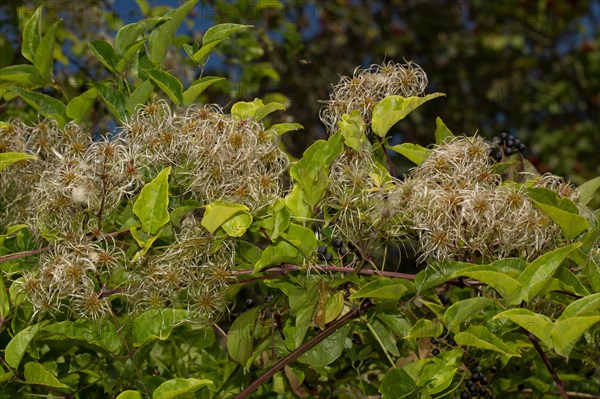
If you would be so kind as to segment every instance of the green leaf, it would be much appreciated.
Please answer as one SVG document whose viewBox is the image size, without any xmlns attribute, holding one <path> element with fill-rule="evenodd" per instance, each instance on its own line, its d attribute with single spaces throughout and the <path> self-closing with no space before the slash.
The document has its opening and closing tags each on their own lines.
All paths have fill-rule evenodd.
<svg viewBox="0 0 600 399">
<path fill-rule="evenodd" d="M 29 344 L 41 329 L 43 329 L 48 322 L 44 321 L 43 322 L 29 326 L 22 330 L 14 336 L 6 346 L 4 353 L 5 353 L 5 360 L 8 365 L 15 369 L 18 367 Z"/>
<path fill-rule="evenodd" d="M 556 352 L 561 356 L 568 357 L 573 348 L 582 335 L 597 323 L 600 322 L 600 315 L 597 311 L 592 313 L 584 313 L 574 317 L 569 317 L 556 321 L 550 333 Z"/>
<path fill-rule="evenodd" d="M 59 19 L 50 27 L 40 42 L 35 52 L 34 63 L 42 79 L 47 79 L 52 75 L 52 71 L 54 55 L 55 33 L 58 26 L 62 20 Z"/>
<path fill-rule="evenodd" d="M 566 307 L 556 321 L 562 321 L 563 319 L 570 318 L 577 316 L 583 313 L 592 312 L 596 312 L 600 311 L 600 293 L 597 293 L 581 298 L 573 302 Z"/>
<path fill-rule="evenodd" d="M 529 264 L 519 277 L 518 280 L 523 289 L 521 292 L 520 297 L 522 300 L 531 301 L 542 287 L 537 284 L 551 277 L 559 266 L 565 260 L 569 253 L 582 245 L 581 243 L 576 243 L 548 252 L 542 255 Z"/>
<path fill-rule="evenodd" d="M 381 137 L 385 137 L 391 127 L 401 120 L 405 118 L 408 114 L 421 105 L 430 100 L 442 96 L 446 95 L 442 93 L 434 93 L 421 97 L 414 96 L 406 98 L 401 96 L 389 96 L 380 101 L 374 108 L 372 114 L 372 129 L 374 133 Z"/>
<path fill-rule="evenodd" d="M 184 394 L 192 393 L 208 385 L 213 385 L 212 381 L 207 379 L 183 378 L 175 378 L 164 382 L 158 387 L 154 391 L 152 395 L 152 399 L 172 399 Z"/>
<path fill-rule="evenodd" d="M 265 248 L 261 255 L 261 257 L 258 262 L 254 266 L 254 274 L 268 267 L 285 263 L 299 264 L 304 259 L 297 247 L 284 240 L 280 240 Z"/>
<path fill-rule="evenodd" d="M 177 78 L 170 74 L 164 71 L 158 70 L 146 70 L 146 72 L 151 79 L 159 86 L 161 90 L 167 94 L 174 104 L 179 104 L 183 102 L 183 87 L 181 83 Z"/>
<path fill-rule="evenodd" d="M 116 68 L 118 63 L 122 58 L 113 48 L 110 44 L 102 40 L 96 40 L 89 43 L 90 48 L 96 57 L 100 60 L 102 64 L 114 74 L 118 74 Z"/>
<path fill-rule="evenodd" d="M 377 315 L 377 318 L 383 322 L 394 334 L 400 337 L 404 337 L 408 335 L 411 327 L 412 327 L 410 322 L 404 315 L 384 314 L 382 313 Z"/>
<path fill-rule="evenodd" d="M 289 227 L 290 223 L 291 216 L 289 210 L 286 206 L 284 200 L 280 198 L 276 199 L 272 209 L 273 221 L 273 228 L 271 231 L 270 238 L 275 241 L 283 231 L 284 232 Z"/>
<path fill-rule="evenodd" d="M 324 367 L 332 363 L 341 356 L 343 352 L 346 338 L 352 326 L 347 325 L 340 328 L 313 347 L 304 353 L 298 358 L 298 362 L 309 365 L 312 367 Z"/>
<path fill-rule="evenodd" d="M 326 190 L 329 180 L 329 168 L 331 164 L 343 151 L 343 137 L 339 132 L 329 137 L 328 141 L 319 140 L 312 144 L 303 154 L 303 158 L 292 166 L 290 170 L 290 176 L 298 182 L 303 192 L 303 198 L 312 209 L 322 198 Z"/>
<path fill-rule="evenodd" d="M 164 16 L 165 22 L 152 31 L 148 40 L 148 55 L 151 62 L 155 65 L 161 65 L 165 60 L 168 49 L 172 42 L 178 29 L 186 15 L 196 4 L 199 0 L 189 0 L 178 8 L 170 11 Z"/>
<path fill-rule="evenodd" d="M 514 301 L 520 302 L 521 301 L 516 299 L 521 289 L 521 284 L 516 280 L 504 272 L 498 269 L 493 265 L 479 265 L 465 268 L 457 271 L 451 274 L 451 278 L 455 278 L 461 276 L 469 277 L 482 282 L 495 289 L 504 299 L 508 300 L 512 305 Z"/>
<path fill-rule="evenodd" d="M 168 211 L 169 193 L 168 179 L 171 171 L 171 166 L 163 170 L 150 182 L 143 187 L 138 198 L 133 206 L 133 212 L 140 220 L 142 224 L 142 229 L 147 233 L 152 234 L 156 234 L 160 228 L 170 221 L 170 216 Z"/>
<path fill-rule="evenodd" d="M 351 295 L 349 299 L 367 298 L 393 300 L 399 300 L 407 290 L 406 286 L 401 281 L 385 278 L 381 278 L 376 280 L 371 281 L 364 285 L 356 292 Z"/>
<path fill-rule="evenodd" d="M 126 25 L 119 29 L 115 38 L 115 46 L 119 53 L 122 55 L 131 47 L 144 32 L 160 23 L 168 20 L 168 18 L 162 17 L 155 17 L 153 18 L 144 19 L 137 22 Z"/>
<path fill-rule="evenodd" d="M 243 313 L 234 320 L 228 332 L 226 341 L 228 353 L 233 360 L 245 366 L 247 360 L 251 357 L 253 349 L 254 332 L 258 314 L 258 308 L 253 308 Z"/>
<path fill-rule="evenodd" d="M 221 226 L 228 235 L 232 237 L 239 237 L 243 236 L 252 223 L 253 219 L 252 215 L 248 212 L 242 212 L 235 215 L 223 223 Z"/>
<path fill-rule="evenodd" d="M 241 101 L 236 103 L 232 106 L 231 113 L 233 115 L 239 116 L 242 119 L 250 118 L 256 121 L 260 121 L 269 114 L 275 111 L 280 110 L 286 110 L 285 106 L 281 103 L 277 102 L 271 102 L 265 105 L 261 99 L 255 98 L 255 100 L 251 102 L 245 102 Z"/>
<path fill-rule="evenodd" d="M 17 162 L 25 160 L 37 160 L 37 157 L 29 154 L 14 152 L 6 152 L 4 153 L 0 153 L 0 171 L 4 170 L 10 165 Z"/>
<path fill-rule="evenodd" d="M 542 187 L 528 187 L 527 193 L 534 205 L 541 210 L 558 225 L 560 226 L 566 237 L 570 239 L 574 238 L 590 226 L 586 218 L 580 215 L 577 207 L 569 198 L 559 198 L 555 191 Z"/>
<path fill-rule="evenodd" d="M 50 387 L 59 388 L 69 388 L 69 386 L 62 383 L 49 371 L 40 364 L 36 362 L 27 362 L 24 367 L 24 375 L 26 383 L 31 384 L 42 385 Z"/>
<path fill-rule="evenodd" d="M 412 398 L 417 387 L 416 383 L 407 372 L 399 368 L 391 370 L 385 374 L 378 391 L 382 394 L 382 399 L 391 399 Z"/>
<path fill-rule="evenodd" d="M 134 225 L 130 227 L 130 232 L 132 236 L 136 241 L 141 248 L 134 256 L 131 261 L 133 264 L 137 261 L 147 253 L 156 239 L 160 237 L 162 233 L 162 227 L 155 235 L 147 234 L 137 229 L 140 226 Z"/>
<path fill-rule="evenodd" d="M 282 135 L 288 132 L 297 130 L 304 129 L 303 125 L 296 123 L 278 123 L 280 124 L 275 124 L 270 126 L 269 131 L 272 131 L 279 135 Z"/>
<path fill-rule="evenodd" d="M 481 326 L 470 326 L 468 330 L 455 334 L 454 338 L 458 345 L 465 346 L 469 346 L 497 352 L 501 354 L 506 358 L 515 357 L 520 357 L 520 355 L 507 346 L 503 341 L 485 327 Z"/>
<path fill-rule="evenodd" d="M 304 193 L 299 184 L 294 184 L 291 191 L 288 193 L 284 199 L 287 207 L 292 213 L 292 215 L 301 218 L 309 218 L 312 214 L 311 208 L 305 199 Z"/>
<path fill-rule="evenodd" d="M 22 54 L 26 59 L 32 63 L 34 63 L 35 55 L 41 40 L 41 23 L 43 10 L 43 6 L 39 6 L 25 24 L 23 32 Z"/>
<path fill-rule="evenodd" d="M 225 80 L 224 78 L 211 76 L 207 76 L 199 79 L 192 83 L 188 89 L 183 92 L 183 102 L 185 106 L 189 106 L 193 104 L 198 96 L 203 92 L 209 87 L 215 83 Z"/>
<path fill-rule="evenodd" d="M 0 320 L 3 321 L 7 318 L 6 317 L 10 311 L 10 303 L 8 295 L 8 291 L 5 286 L 4 282 L 3 275 L 0 274 Z M 1 242 L 0 245 L 1 248 Z"/>
<path fill-rule="evenodd" d="M 137 57 L 140 51 L 145 45 L 145 40 L 140 40 L 130 47 L 121 58 L 117 63 L 115 68 L 118 74 L 123 74 L 128 64 Z"/>
<path fill-rule="evenodd" d="M 135 340 L 134 342 L 136 346 L 140 346 L 146 343 L 158 340 L 167 340 L 172 332 L 173 328 L 177 326 L 186 320 L 188 316 L 188 311 L 181 309 L 167 309 L 163 310 L 149 310 L 141 314 L 135 318 L 133 325 L 132 333 Z"/>
<path fill-rule="evenodd" d="M 424 385 L 426 388 L 428 393 L 431 394 L 438 393 L 448 388 L 452 382 L 455 375 L 458 369 L 462 364 L 463 351 L 459 350 L 449 350 L 451 351 L 446 351 L 434 358 L 424 359 L 424 364 L 417 381 L 418 385 Z"/>
<path fill-rule="evenodd" d="M 117 353 L 121 348 L 121 339 L 114 325 L 107 320 L 99 321 L 81 319 L 76 321 L 65 321 L 51 324 L 43 328 L 43 332 L 51 334 L 44 339 L 53 340 L 59 340 L 71 343 L 78 343 L 89 345 L 96 349 L 98 348 L 111 353 Z"/>
<path fill-rule="evenodd" d="M 518 309 L 514 308 L 500 313 L 494 316 L 493 320 L 500 319 L 504 319 L 509 320 L 523 328 L 537 337 L 552 350 L 553 344 L 550 336 L 550 332 L 553 326 L 552 320 L 546 316 L 535 313 L 527 309 Z"/>
<path fill-rule="evenodd" d="M 94 82 L 93 85 L 98 91 L 108 108 L 111 113 L 117 118 L 121 121 L 127 120 L 127 113 L 125 108 L 126 100 L 125 96 L 119 91 L 111 87 L 104 83 L 100 83 Z"/>
<path fill-rule="evenodd" d="M 293 223 L 291 223 L 286 231 L 281 233 L 281 237 L 294 246 L 299 249 L 301 255 L 306 258 L 310 257 L 315 251 L 318 245 L 318 242 L 313 231 L 309 228 Z"/>
<path fill-rule="evenodd" d="M 197 52 L 193 54 L 193 60 L 200 64 L 206 59 L 214 47 L 215 47 L 234 33 L 252 27 L 251 25 L 243 25 L 231 23 L 222 23 L 214 26 L 208 29 L 203 36 L 202 41 L 202 47 Z"/>
<path fill-rule="evenodd" d="M 408 339 L 412 339 L 430 337 L 437 337 L 441 335 L 443 331 L 443 325 L 438 321 L 434 321 L 426 319 L 419 319 L 411 328 L 408 334 L 405 338 Z"/>
<path fill-rule="evenodd" d="M 442 120 L 441 118 L 437 117 L 436 120 L 436 128 L 435 133 L 436 145 L 439 145 L 444 143 L 446 139 L 455 137 L 451 131 L 450 131 Z"/>
<path fill-rule="evenodd" d="M 371 322 L 372 323 L 367 323 L 367 327 L 375 339 L 380 345 L 384 351 L 391 354 L 395 356 L 400 356 L 396 343 L 395 337 L 392 331 L 385 325 L 376 319 Z"/>
<path fill-rule="evenodd" d="M 116 398 L 117 399 L 142 399 L 142 395 L 140 392 L 131 390 L 127 390 L 119 394 Z"/>
<path fill-rule="evenodd" d="M 83 93 L 81 95 L 77 96 L 70 100 L 66 108 L 66 115 L 70 118 L 77 121 L 81 121 L 85 115 L 87 111 L 91 108 L 94 102 L 97 98 L 99 94 L 98 90 L 94 87 L 87 90 Z"/>
<path fill-rule="evenodd" d="M 490 166 L 490 171 L 495 174 L 501 174 L 507 171 L 513 167 L 517 165 L 521 165 L 519 161 L 506 161 L 508 162 L 504 162 L 494 163 L 494 164 Z"/>
<path fill-rule="evenodd" d="M 65 104 L 58 100 L 45 94 L 17 87 L 11 87 L 10 90 L 20 96 L 26 102 L 44 116 L 50 117 L 56 120 L 61 127 L 65 124 L 67 119 L 66 112 L 66 108 Z"/>
<path fill-rule="evenodd" d="M 600 187 L 600 176 L 587 181 L 579 186 L 579 192 L 580 196 L 579 199 L 579 203 L 583 205 L 587 205 L 592 198 L 596 192 Z"/>
<path fill-rule="evenodd" d="M 443 317 L 447 330 L 454 331 L 459 325 L 473 317 L 477 316 L 478 312 L 495 303 L 492 299 L 485 297 L 473 297 L 475 298 L 470 298 L 459 301 L 450 306 L 445 312 Z"/>
<path fill-rule="evenodd" d="M 126 100 L 125 106 L 127 114 L 130 115 L 134 114 L 136 107 L 140 106 L 145 104 L 154 90 L 154 85 L 148 80 L 146 80 L 135 89 L 134 91 Z"/>
<path fill-rule="evenodd" d="M 12 65 L 0 69 L 0 79 L 7 81 L 21 83 L 30 83 L 42 85 L 44 81 L 41 77 L 36 67 L 32 65 Z"/>
<path fill-rule="evenodd" d="M 426 158 L 431 151 L 419 145 L 410 143 L 404 143 L 397 145 L 388 147 L 389 149 L 399 153 L 417 165 L 420 165 Z"/>
<path fill-rule="evenodd" d="M 205 212 L 201 224 L 211 233 L 213 233 L 227 221 L 239 213 L 244 213 L 251 216 L 248 206 L 236 203 L 229 203 L 221 201 L 215 201 L 205 206 Z"/>
<path fill-rule="evenodd" d="M 344 138 L 344 141 L 347 146 L 359 152 L 363 150 L 371 150 L 371 145 L 365 133 L 366 129 L 364 122 L 359 110 L 355 110 L 350 114 L 346 114 L 342 115 L 342 120 L 338 122 L 340 132 Z"/>
</svg>

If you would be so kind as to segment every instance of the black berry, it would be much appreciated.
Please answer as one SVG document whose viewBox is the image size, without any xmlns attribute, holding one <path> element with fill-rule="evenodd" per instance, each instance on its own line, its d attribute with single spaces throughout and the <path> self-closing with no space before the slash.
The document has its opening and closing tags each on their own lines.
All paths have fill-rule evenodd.
<svg viewBox="0 0 600 399">
<path fill-rule="evenodd" d="M 449 303 L 450 301 L 448 296 L 444 294 L 438 294 L 438 297 L 441 303 L 445 305 Z"/>
<path fill-rule="evenodd" d="M 478 373 L 474 373 L 474 375 L 473 373 L 470 379 L 475 382 L 479 381 L 481 377 L 482 376 Z"/>
<path fill-rule="evenodd" d="M 488 378 L 486 376 L 482 376 L 481 380 L 480 381 L 481 384 L 483 385 L 487 385 L 489 382 Z"/>
<path fill-rule="evenodd" d="M 509 136 L 506 132 L 502 132 L 501 134 L 500 132 L 500 137 L 502 140 L 506 140 Z"/>
<path fill-rule="evenodd" d="M 470 396 L 468 392 L 467 391 L 464 391 L 460 394 L 460 398 L 465 399 L 471 398 L 470 397 Z"/>
<path fill-rule="evenodd" d="M 492 373 L 496 373 L 498 371 L 497 366 L 492 366 L 490 369 L 490 370 Z"/>
<path fill-rule="evenodd" d="M 432 355 L 435 356 L 439 355 L 440 354 L 440 350 L 438 348 L 434 348 L 432 351 Z"/>
<path fill-rule="evenodd" d="M 483 396 L 483 395 L 487 394 L 487 390 L 485 388 L 481 387 L 479 390 L 479 394 Z"/>
<path fill-rule="evenodd" d="M 517 385 L 517 389 L 520 391 L 524 389 L 525 388 L 524 384 L 520 383 L 522 384 L 519 384 Z"/>
<path fill-rule="evenodd" d="M 250 298 L 249 298 L 244 301 L 244 309 L 247 310 L 248 310 L 254 307 L 255 305 L 254 300 Z"/>
<path fill-rule="evenodd" d="M 325 254 L 327 251 L 326 247 L 324 245 L 320 245 L 319 247 L 318 245 L 317 252 L 321 254 Z"/>
<path fill-rule="evenodd" d="M 339 252 L 340 256 L 342 256 L 346 255 L 348 253 L 348 249 L 344 248 L 340 248 L 338 251 L 338 254 Z"/>
<path fill-rule="evenodd" d="M 451 338 L 447 340 L 448 345 L 451 346 L 456 346 L 456 341 L 453 339 Z"/>
<path fill-rule="evenodd" d="M 324 255 L 324 259 L 329 262 L 330 261 L 333 259 L 333 255 L 330 253 L 325 253 Z"/>
<path fill-rule="evenodd" d="M 336 237 L 331 241 L 331 245 L 335 248 L 342 248 L 344 243 L 342 239 L 338 237 Z"/>
<path fill-rule="evenodd" d="M 505 154 L 508 155 L 512 154 L 513 150 L 510 148 L 508 147 L 504 149 Z"/>
</svg>

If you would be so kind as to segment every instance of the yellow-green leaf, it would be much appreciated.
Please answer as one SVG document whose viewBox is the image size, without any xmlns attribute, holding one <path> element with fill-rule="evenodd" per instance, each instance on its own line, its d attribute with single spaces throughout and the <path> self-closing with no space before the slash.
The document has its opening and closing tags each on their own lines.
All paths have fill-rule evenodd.
<svg viewBox="0 0 600 399">
<path fill-rule="evenodd" d="M 24 375 L 26 383 L 40 385 L 57 388 L 69 388 L 69 386 L 62 383 L 49 371 L 40 364 L 36 362 L 27 362 L 24 367 Z"/>
<path fill-rule="evenodd" d="M 164 382 L 153 391 L 152 399 L 173 399 L 180 395 L 192 393 L 208 385 L 213 385 L 212 381 L 207 379 L 183 378 L 176 378 Z"/>
<path fill-rule="evenodd" d="M 25 160 L 35 160 L 38 158 L 29 154 L 14 152 L 8 152 L 4 153 L 0 153 L 0 172 L 6 168 L 10 165 L 17 162 Z"/>
<path fill-rule="evenodd" d="M 407 98 L 395 95 L 386 97 L 375 106 L 372 113 L 372 129 L 374 133 L 381 137 L 385 137 L 391 127 L 401 120 L 405 118 L 408 114 L 429 100 L 446 95 L 442 93 L 432 93 L 422 97 L 413 96 Z"/>
<path fill-rule="evenodd" d="M 215 201 L 205 206 L 205 212 L 201 224 L 211 233 L 213 233 L 227 221 L 237 214 L 240 213 L 245 213 L 251 216 L 248 207 L 242 204 L 234 203 L 229 203 L 221 201 Z"/>
<path fill-rule="evenodd" d="M 162 171 L 150 182 L 143 187 L 138 198 L 133 206 L 133 212 L 141 220 L 142 228 L 146 233 L 152 234 L 156 234 L 161 227 L 168 223 L 170 216 L 168 211 L 169 195 L 168 178 L 171 171 L 171 166 Z"/>
</svg>

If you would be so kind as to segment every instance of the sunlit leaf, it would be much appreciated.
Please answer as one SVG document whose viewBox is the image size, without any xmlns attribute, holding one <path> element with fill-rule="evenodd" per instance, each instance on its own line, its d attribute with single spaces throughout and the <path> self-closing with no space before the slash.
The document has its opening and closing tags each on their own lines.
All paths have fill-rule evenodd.
<svg viewBox="0 0 600 399">
<path fill-rule="evenodd" d="M 161 65 L 166 59 L 166 55 L 178 29 L 186 15 L 196 4 L 199 0 L 189 0 L 176 9 L 169 11 L 164 17 L 165 22 L 152 31 L 148 40 L 148 52 L 149 58 L 154 65 Z"/>
<path fill-rule="evenodd" d="M 429 100 L 446 95 L 442 93 L 432 93 L 422 97 L 415 96 L 407 98 L 395 95 L 386 97 L 375 106 L 372 113 L 372 129 L 374 133 L 381 137 L 385 137 L 391 127 L 404 118 L 415 109 Z"/>
<path fill-rule="evenodd" d="M 407 372 L 400 368 L 396 368 L 388 371 L 380 384 L 379 391 L 382 395 L 382 399 L 391 399 L 412 398 L 416 389 L 416 382 L 409 376 Z"/>
<path fill-rule="evenodd" d="M 69 386 L 62 383 L 49 371 L 42 365 L 36 362 L 27 362 L 24 367 L 24 375 L 26 383 L 46 386 L 56 388 L 69 388 Z"/>
<path fill-rule="evenodd" d="M 26 102 L 41 114 L 56 120 L 61 127 L 64 125 L 67 119 L 66 112 L 66 107 L 64 103 L 54 98 L 39 92 L 32 91 L 19 87 L 12 87 L 9 89 L 19 95 Z"/>
<path fill-rule="evenodd" d="M 480 311 L 495 303 L 492 299 L 485 297 L 475 297 L 473 298 L 469 298 L 456 302 L 449 307 L 443 315 L 447 330 L 452 331 L 459 326 L 459 325 L 473 317 L 476 317 Z"/>
<path fill-rule="evenodd" d="M 367 150 L 371 150 L 371 145 L 365 133 L 366 129 L 364 122 L 359 110 L 355 110 L 350 114 L 346 114 L 342 115 L 342 120 L 338 122 L 340 132 L 344 138 L 344 141 L 347 146 L 357 151 Z"/>
<path fill-rule="evenodd" d="M 600 293 L 596 293 L 579 299 L 573 302 L 566 307 L 556 321 L 562 321 L 563 319 L 570 318 L 577 316 L 583 313 L 592 312 L 600 312 Z"/>
<path fill-rule="evenodd" d="M 58 26 L 62 20 L 59 19 L 50 27 L 40 42 L 35 52 L 34 63 L 42 79 L 47 79 L 52 75 L 52 71 L 54 55 L 55 33 Z"/>
<path fill-rule="evenodd" d="M 153 391 L 152 395 L 152 399 L 173 399 L 180 395 L 192 393 L 208 385 L 213 385 L 212 381 L 207 379 L 183 378 L 175 378 L 164 382 Z"/>
<path fill-rule="evenodd" d="M 36 160 L 37 158 L 36 156 L 28 154 L 15 152 L 5 152 L 0 154 L 0 171 L 4 170 L 10 165 L 20 161 L 27 160 Z"/>
<path fill-rule="evenodd" d="M 155 17 L 153 18 L 144 19 L 137 22 L 126 25 L 119 29 L 115 38 L 115 45 L 118 52 L 122 55 L 133 45 L 144 32 L 160 23 L 168 20 L 168 18 L 160 17 Z"/>
<path fill-rule="evenodd" d="M 114 325 L 109 320 L 101 320 L 97 321 L 84 319 L 73 321 L 64 321 L 51 324 L 44 327 L 43 331 L 50 335 L 45 335 L 45 339 L 52 340 L 58 340 L 68 342 L 74 344 L 76 343 L 93 347 L 95 349 L 100 349 L 112 353 L 118 352 L 121 348 L 122 341 Z"/>
<path fill-rule="evenodd" d="M 16 369 L 19 365 L 26 350 L 30 343 L 40 330 L 44 328 L 47 324 L 47 320 L 43 322 L 29 326 L 19 332 L 9 341 L 4 350 L 5 360 L 8 365 Z"/>
<path fill-rule="evenodd" d="M 145 70 L 148 75 L 173 102 L 175 104 L 179 104 L 183 102 L 183 87 L 180 81 L 175 77 L 167 72 L 159 70 Z"/>
<path fill-rule="evenodd" d="M 402 144 L 396 145 L 388 147 L 389 149 L 399 153 L 417 165 L 420 165 L 426 158 L 431 151 L 419 145 L 410 143 L 404 143 Z"/>
<path fill-rule="evenodd" d="M 546 316 L 535 313 L 527 309 L 510 309 L 494 316 L 494 319 L 504 319 L 509 320 L 523 328 L 537 337 L 551 349 L 554 347 L 550 336 L 550 332 L 553 326 L 552 320 Z"/>
<path fill-rule="evenodd" d="M 170 216 L 168 211 L 169 193 L 168 179 L 171 171 L 171 166 L 163 170 L 150 182 L 143 187 L 138 198 L 133 205 L 133 212 L 141 221 L 143 230 L 147 233 L 152 234 L 156 234 L 161 227 L 168 223 Z"/>
<path fill-rule="evenodd" d="M 550 333 L 551 338 L 554 344 L 554 348 L 558 354 L 565 357 L 569 356 L 575 345 L 582 335 L 597 323 L 600 322 L 600 314 L 597 310 L 596 312 L 586 313 L 582 313 L 577 316 L 563 318 L 556 321 Z"/>
<path fill-rule="evenodd" d="M 340 328 L 313 347 L 304 353 L 298 358 L 298 362 L 310 365 L 312 367 L 323 367 L 330 364 L 340 357 L 343 352 L 346 338 L 350 330 L 351 326 L 347 325 Z"/>
<path fill-rule="evenodd" d="M 210 233 L 213 233 L 227 221 L 237 214 L 240 213 L 244 213 L 250 215 L 248 206 L 236 203 L 229 203 L 221 201 L 215 201 L 205 206 L 205 212 L 203 217 L 201 223 Z"/>
<path fill-rule="evenodd" d="M 95 87 L 87 90 L 82 94 L 71 99 L 68 104 L 66 110 L 66 114 L 68 117 L 77 121 L 81 121 L 84 116 L 91 107 L 99 95 L 98 91 Z"/>
<path fill-rule="evenodd" d="M 156 340 L 167 340 L 170 336 L 174 327 L 180 324 L 189 317 L 188 311 L 181 309 L 166 309 L 164 310 L 149 310 L 144 312 L 135 318 L 132 331 L 135 342 L 137 346 Z"/>
<path fill-rule="evenodd" d="M 600 176 L 587 181 L 579 186 L 579 192 L 580 196 L 579 198 L 579 202 L 584 205 L 588 204 L 600 187 Z"/>
<path fill-rule="evenodd" d="M 210 53 L 215 47 L 234 33 L 251 27 L 251 25 L 243 25 L 232 23 L 222 23 L 214 26 L 208 29 L 203 36 L 201 48 L 192 55 L 193 60 L 199 64 L 203 63 Z"/>
<path fill-rule="evenodd" d="M 113 48 L 110 44 L 102 40 L 96 40 L 89 43 L 90 48 L 96 57 L 100 60 L 102 64 L 114 74 L 118 74 L 116 68 L 118 63 L 122 58 Z"/>
<path fill-rule="evenodd" d="M 288 132 L 302 129 L 304 128 L 302 124 L 296 123 L 278 123 L 280 124 L 275 124 L 270 126 L 269 131 L 272 131 L 279 135 L 282 135 Z"/>
<path fill-rule="evenodd" d="M 193 104 L 197 97 L 209 87 L 215 83 L 219 82 L 224 80 L 224 78 L 211 76 L 207 76 L 199 79 L 192 83 L 188 89 L 183 92 L 183 102 L 185 106 L 189 106 Z"/>
<path fill-rule="evenodd" d="M 144 105 L 154 90 L 153 84 L 148 80 L 138 86 L 134 91 L 126 100 L 125 106 L 128 114 L 132 115 L 137 107 Z"/>
<path fill-rule="evenodd" d="M 243 119 L 249 118 L 254 120 L 259 121 L 265 118 L 269 114 L 278 110 L 285 110 L 286 108 L 282 103 L 276 102 L 271 102 L 265 105 L 262 100 L 257 98 L 251 102 L 243 102 L 243 101 L 235 103 L 232 107 L 231 112 L 232 115 L 236 115 Z"/>
<path fill-rule="evenodd" d="M 126 98 L 120 91 L 115 89 L 104 83 L 93 82 L 93 85 L 98 91 L 108 108 L 111 113 L 117 118 L 121 121 L 127 120 L 127 114 L 125 106 L 126 104 Z"/>
<path fill-rule="evenodd" d="M 520 357 L 520 355 L 507 346 L 503 341 L 485 327 L 481 326 L 470 326 L 467 331 L 462 331 L 454 335 L 454 338 L 458 345 L 467 346 L 498 352 L 507 358 L 514 357 Z"/>
<path fill-rule="evenodd" d="M 25 24 L 23 31 L 23 42 L 21 47 L 22 55 L 28 60 L 34 64 L 35 55 L 41 40 L 41 25 L 43 9 L 43 6 L 39 6 Z"/>
<path fill-rule="evenodd" d="M 450 131 L 442 120 L 441 118 L 437 117 L 436 120 L 436 125 L 435 136 L 436 144 L 439 145 L 444 143 L 447 139 L 455 137 L 451 131 Z"/>
<path fill-rule="evenodd" d="M 406 286 L 401 281 L 385 278 L 381 278 L 376 280 L 371 281 L 364 285 L 356 292 L 351 295 L 349 299 L 369 298 L 376 299 L 399 300 L 407 290 Z"/>
</svg>

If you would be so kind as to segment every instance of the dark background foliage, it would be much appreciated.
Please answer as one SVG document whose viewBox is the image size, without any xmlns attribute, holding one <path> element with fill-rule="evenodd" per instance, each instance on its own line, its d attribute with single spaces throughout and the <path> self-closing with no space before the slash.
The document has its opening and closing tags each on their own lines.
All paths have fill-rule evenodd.
<svg viewBox="0 0 600 399">
<path fill-rule="evenodd" d="M 600 146 L 600 1 L 520 1 L 480 2 L 376 0 L 294 1 L 278 2 L 241 0 L 235 1 L 209 0 L 196 7 L 181 30 L 179 44 L 201 39 L 203 32 L 215 23 L 232 22 L 255 25 L 255 29 L 241 33 L 221 47 L 220 56 L 210 59 L 203 74 L 225 75 L 233 82 L 210 89 L 203 101 L 225 104 L 257 97 L 278 100 L 287 98 L 289 106 L 286 118 L 304 124 L 305 130 L 286 136 L 287 149 L 298 157 L 308 145 L 326 133 L 318 118 L 319 102 L 327 99 L 332 86 L 343 75 L 351 75 L 357 66 L 367 68 L 371 63 L 414 61 L 426 71 L 429 77 L 428 92 L 445 92 L 447 97 L 421 109 L 398 127 L 392 139 L 394 143 L 409 141 L 425 144 L 431 142 L 435 116 L 440 116 L 455 133 L 480 134 L 488 138 L 506 130 L 529 145 L 527 155 L 542 172 L 552 171 L 578 184 L 600 173 L 596 154 Z M 170 7 L 178 6 L 180 1 L 120 1 L 98 0 L 79 2 L 57 0 L 47 2 L 46 17 L 50 22 L 59 16 L 64 20 L 57 37 L 62 46 L 56 57 L 58 64 L 57 80 L 65 83 L 73 97 L 86 89 L 82 83 L 105 76 L 107 72 L 88 50 L 87 42 L 99 38 L 110 40 L 111 33 L 123 25 L 145 17 L 161 15 Z M 1 66 L 20 63 L 18 26 L 34 9 L 34 2 L 12 1 L 1 6 L 2 27 L 0 37 Z M 172 52 L 167 68 L 184 82 L 190 82 L 201 73 L 186 62 L 184 52 Z M 25 112 L 11 103 L 3 103 L 1 119 Z M 92 115 L 91 123 L 103 130 L 107 121 L 98 120 Z"/>
</svg>

